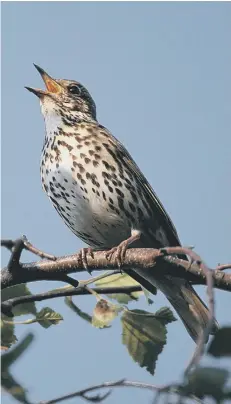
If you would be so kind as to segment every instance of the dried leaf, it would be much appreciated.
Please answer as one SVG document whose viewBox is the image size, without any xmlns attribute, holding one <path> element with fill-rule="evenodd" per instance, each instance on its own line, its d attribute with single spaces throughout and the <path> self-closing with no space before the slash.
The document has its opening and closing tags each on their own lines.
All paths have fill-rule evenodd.
<svg viewBox="0 0 231 404">
<path fill-rule="evenodd" d="M 92 318 L 92 325 L 97 328 L 103 328 L 108 327 L 110 323 L 114 320 L 123 309 L 121 306 L 115 305 L 109 302 L 104 299 L 100 299 L 97 303 L 94 310 Z"/>
</svg>

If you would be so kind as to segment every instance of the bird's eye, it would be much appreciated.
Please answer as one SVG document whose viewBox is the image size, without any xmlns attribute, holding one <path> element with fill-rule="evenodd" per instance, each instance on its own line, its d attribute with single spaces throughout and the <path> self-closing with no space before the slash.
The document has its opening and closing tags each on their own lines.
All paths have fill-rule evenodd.
<svg viewBox="0 0 231 404">
<path fill-rule="evenodd" d="M 72 94 L 79 95 L 81 94 L 81 90 L 79 86 L 75 85 L 70 85 L 72 86 L 68 86 L 70 87 L 68 88 L 70 93 Z"/>
</svg>

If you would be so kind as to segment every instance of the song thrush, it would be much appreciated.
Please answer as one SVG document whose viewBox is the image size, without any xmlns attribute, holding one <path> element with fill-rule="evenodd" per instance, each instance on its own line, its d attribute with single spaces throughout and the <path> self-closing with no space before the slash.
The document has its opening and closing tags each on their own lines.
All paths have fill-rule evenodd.
<svg viewBox="0 0 231 404">
<path fill-rule="evenodd" d="M 25 87 L 39 97 L 43 116 L 45 120 L 46 132 L 41 161 L 41 175 L 43 187 L 54 206 L 67 225 L 76 235 L 90 246 L 99 249 L 109 249 L 111 254 L 119 244 L 118 258 L 122 256 L 130 243 L 134 247 L 160 248 L 170 246 L 179 246 L 180 242 L 176 230 L 164 208 L 144 176 L 124 146 L 104 127 L 98 123 L 96 116 L 96 105 L 86 88 L 77 81 L 54 79 L 42 69 L 35 65 L 46 85 L 46 90 Z M 155 286 L 162 291 L 178 313 L 192 338 L 196 340 L 200 332 L 208 323 L 208 310 L 193 288 L 186 280 L 164 275 L 156 277 L 155 273 L 139 270 L 135 270 L 128 273 L 149 289 Z"/>
</svg>

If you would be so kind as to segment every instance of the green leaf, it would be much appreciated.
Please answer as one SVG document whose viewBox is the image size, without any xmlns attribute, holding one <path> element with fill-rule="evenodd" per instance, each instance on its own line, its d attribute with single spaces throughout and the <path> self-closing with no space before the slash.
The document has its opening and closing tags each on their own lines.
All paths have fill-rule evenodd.
<svg viewBox="0 0 231 404">
<path fill-rule="evenodd" d="M 1 378 L 2 388 L 18 401 L 26 404 L 30 404 L 25 390 L 12 376 L 9 370 L 10 366 L 25 352 L 33 340 L 34 338 L 33 334 L 29 333 L 24 339 L 8 352 L 2 355 L 2 365 Z"/>
<path fill-rule="evenodd" d="M 2 349 L 12 347 L 10 346 L 17 342 L 17 338 L 14 333 L 14 328 L 15 330 L 14 324 L 7 324 L 2 320 L 7 319 L 9 318 L 2 314 L 1 317 L 1 343 Z"/>
<path fill-rule="evenodd" d="M 2 367 L 3 370 L 11 366 L 24 352 L 29 346 L 33 340 L 34 339 L 34 335 L 31 333 L 29 333 L 24 339 L 8 352 L 2 355 L 1 361 Z"/>
<path fill-rule="evenodd" d="M 153 304 L 153 301 L 150 297 L 150 292 L 148 290 L 141 286 L 143 292 L 145 297 L 148 304 L 149 305 Z"/>
<path fill-rule="evenodd" d="M 72 297 L 66 297 L 65 300 L 65 302 L 69 308 L 73 311 L 81 318 L 87 322 L 91 324 L 92 320 L 92 316 L 91 316 L 87 313 L 82 311 L 77 305 L 75 305 L 72 299 Z"/>
<path fill-rule="evenodd" d="M 108 327 L 110 323 L 114 320 L 123 309 L 121 306 L 115 305 L 109 302 L 104 299 L 100 299 L 97 303 L 94 310 L 92 318 L 92 325 L 97 328 L 103 328 Z"/>
<path fill-rule="evenodd" d="M 224 327 L 220 329 L 219 329 L 216 334 L 213 338 L 208 348 L 208 353 L 216 357 L 229 356 L 231 355 L 231 327 Z"/>
<path fill-rule="evenodd" d="M 210 396 L 219 402 L 224 396 L 224 388 L 225 384 L 228 380 L 229 374 L 228 370 L 219 368 L 203 367 L 199 367 L 189 375 L 188 384 L 184 387 L 184 391 L 188 394 L 193 394 L 199 398 L 203 398 L 206 396 Z"/>
<path fill-rule="evenodd" d="M 155 317 L 160 320 L 163 324 L 167 324 L 178 320 L 175 318 L 171 309 L 167 307 L 164 307 L 160 309 L 155 313 Z"/>
<path fill-rule="evenodd" d="M 132 286 L 140 286 L 136 281 L 126 274 L 115 274 L 97 281 L 96 280 L 95 285 L 103 287 L 113 287 Z M 143 293 L 142 291 L 138 292 L 132 292 L 130 295 L 122 293 L 114 294 L 108 294 L 107 296 L 112 299 L 116 300 L 118 303 L 123 304 L 127 304 L 129 301 L 138 300 L 139 298 Z"/>
<path fill-rule="evenodd" d="M 51 325 L 55 325 L 59 323 L 63 318 L 60 314 L 54 311 L 50 308 L 48 307 L 44 307 L 36 316 L 36 320 L 41 326 L 45 328 L 49 328 Z"/>
<path fill-rule="evenodd" d="M 31 293 L 27 286 L 25 284 L 21 284 L 4 289 L 1 293 L 1 298 L 2 302 L 13 298 L 31 295 Z M 13 312 L 14 316 L 19 316 L 23 315 L 30 314 L 36 315 L 37 310 L 36 309 L 35 302 L 30 302 L 26 303 L 20 304 L 13 308 Z"/>
<path fill-rule="evenodd" d="M 135 310 L 131 311 L 125 310 L 121 318 L 122 324 L 122 342 L 127 348 L 130 355 L 141 367 L 145 367 L 153 376 L 158 356 L 161 352 L 166 342 L 166 337 L 167 331 L 164 323 L 153 314 L 140 310 Z"/>
</svg>

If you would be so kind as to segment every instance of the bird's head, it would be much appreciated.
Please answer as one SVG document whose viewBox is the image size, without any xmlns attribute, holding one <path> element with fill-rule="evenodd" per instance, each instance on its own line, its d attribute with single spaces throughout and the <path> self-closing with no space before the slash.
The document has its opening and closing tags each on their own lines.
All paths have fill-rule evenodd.
<svg viewBox="0 0 231 404">
<path fill-rule="evenodd" d="M 59 79 L 55 79 L 48 75 L 43 69 L 36 65 L 34 65 L 39 72 L 46 86 L 46 90 L 37 89 L 35 88 L 27 87 L 25 88 L 39 97 L 41 105 L 41 109 L 45 119 L 54 116 L 59 116 L 65 125 L 71 125 L 82 121 L 96 121 L 96 106 L 94 101 L 85 87 L 78 82 L 70 80 Z"/>
</svg>

